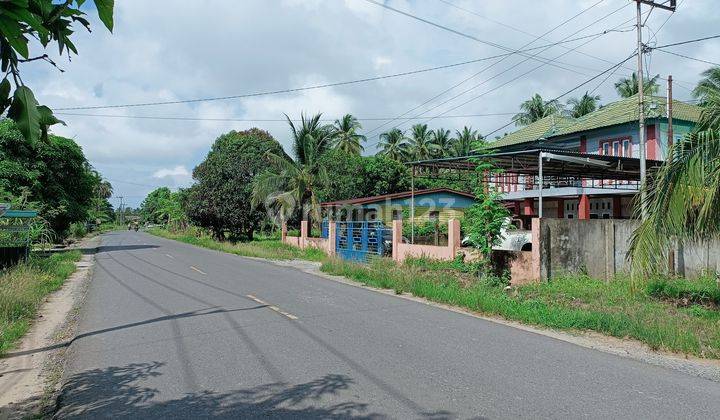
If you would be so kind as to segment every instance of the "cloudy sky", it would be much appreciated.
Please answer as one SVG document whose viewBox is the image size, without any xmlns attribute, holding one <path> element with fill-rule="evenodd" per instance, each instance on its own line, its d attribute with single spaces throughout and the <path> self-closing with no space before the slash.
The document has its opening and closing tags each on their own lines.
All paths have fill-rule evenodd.
<svg viewBox="0 0 720 420">
<path fill-rule="evenodd" d="M 396 126 L 406 130 L 414 121 L 454 130 L 467 124 L 486 134 L 507 123 L 522 101 L 537 92 L 547 99 L 561 94 L 629 56 L 634 48 L 634 3 L 627 0 L 485 0 L 384 0 L 386 5 L 467 35 L 453 33 L 361 0 L 221 0 L 160 2 L 125 0 L 116 2 L 115 33 L 107 33 L 89 9 L 95 29 L 91 35 L 79 30 L 75 41 L 80 56 L 58 59 L 64 74 L 39 61 L 25 65 L 25 81 L 33 87 L 40 102 L 56 109 L 220 97 L 347 81 L 463 62 L 580 37 L 585 38 L 560 45 L 532 50 L 524 56 L 512 55 L 424 73 L 349 85 L 248 98 L 153 106 L 63 111 L 67 127 L 56 127 L 55 133 L 76 139 L 92 163 L 114 185 L 116 197 L 124 194 L 126 202 L 135 207 L 154 186 L 190 186 L 192 169 L 203 159 L 214 139 L 223 132 L 256 126 L 267 130 L 287 148 L 289 139 L 288 125 L 281 121 L 230 121 L 226 120 L 274 120 L 318 112 L 331 120 L 349 112 L 363 120 L 364 131 L 369 133 L 366 152 L 373 153 L 378 133 Z M 655 9 L 647 19 L 646 42 L 659 45 L 716 34 L 720 13 L 714 0 L 680 0 L 676 14 Z M 647 66 L 652 74 L 672 75 L 676 81 L 675 96 L 687 100 L 700 72 L 709 65 L 657 51 L 648 57 Z M 604 76 L 573 92 L 574 96 L 593 89 L 606 102 L 617 99 L 612 84 L 637 65 L 632 59 L 603 83 Z M 720 39 L 677 47 L 673 51 L 711 61 L 720 61 Z M 376 121 L 401 115 L 415 120 Z M 181 117 L 189 120 L 126 117 Z"/>
</svg>

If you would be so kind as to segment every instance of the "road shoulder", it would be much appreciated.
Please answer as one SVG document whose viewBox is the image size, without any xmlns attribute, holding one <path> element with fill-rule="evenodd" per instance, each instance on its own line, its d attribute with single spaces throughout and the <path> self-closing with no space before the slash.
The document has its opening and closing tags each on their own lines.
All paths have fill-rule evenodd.
<svg viewBox="0 0 720 420">
<path fill-rule="evenodd" d="M 54 398 L 62 373 L 67 340 L 74 336 L 76 321 L 91 275 L 94 262 L 94 253 L 102 240 L 99 236 L 86 239 L 73 249 L 83 250 L 83 256 L 76 264 L 76 270 L 64 283 L 62 287 L 48 296 L 30 330 L 23 338 L 16 348 L 0 359 L 0 419 L 33 417 L 51 412 L 54 407 Z"/>
</svg>

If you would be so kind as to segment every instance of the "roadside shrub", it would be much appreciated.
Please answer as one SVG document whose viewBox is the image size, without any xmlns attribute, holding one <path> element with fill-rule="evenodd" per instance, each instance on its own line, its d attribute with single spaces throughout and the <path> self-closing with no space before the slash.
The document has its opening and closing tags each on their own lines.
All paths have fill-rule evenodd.
<svg viewBox="0 0 720 420">
<path fill-rule="evenodd" d="M 87 229 L 85 223 L 77 222 L 70 225 L 69 232 L 70 236 L 71 236 L 77 239 L 80 239 L 87 235 Z"/>
<path fill-rule="evenodd" d="M 646 286 L 646 292 L 651 296 L 661 299 L 668 299 L 685 301 L 683 307 L 692 304 L 696 304 L 720 306 L 720 290 L 717 286 L 714 279 L 706 277 L 695 280 L 679 279 L 673 279 L 661 277 L 651 279 Z"/>
</svg>

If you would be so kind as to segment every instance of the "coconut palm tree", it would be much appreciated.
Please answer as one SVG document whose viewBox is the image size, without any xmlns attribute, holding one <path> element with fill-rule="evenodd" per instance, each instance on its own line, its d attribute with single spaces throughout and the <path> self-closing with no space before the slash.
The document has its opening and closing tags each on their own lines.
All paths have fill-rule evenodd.
<svg viewBox="0 0 720 420">
<path fill-rule="evenodd" d="M 720 127 L 720 67 L 713 67 L 701 73 L 703 77 L 693 91 L 693 95 L 698 99 L 703 107 L 703 111 L 700 123 L 701 127 Z"/>
<path fill-rule="evenodd" d="M 439 128 L 431 132 L 432 141 L 437 147 L 435 151 L 435 157 L 443 157 L 451 155 L 451 149 L 452 139 L 450 135 L 450 130 Z"/>
<path fill-rule="evenodd" d="M 470 127 L 466 126 L 461 131 L 456 129 L 456 135 L 452 145 L 452 155 L 458 157 L 470 155 L 475 148 L 477 148 L 477 142 L 484 138 L 475 130 Z"/>
<path fill-rule="evenodd" d="M 409 141 L 410 152 L 413 159 L 420 160 L 428 160 L 433 158 L 439 149 L 437 145 L 433 141 L 433 134 L 428 128 L 427 124 L 417 124 L 412 126 Z"/>
<path fill-rule="evenodd" d="M 546 101 L 537 93 L 520 105 L 521 112 L 515 115 L 512 120 L 514 121 L 517 126 L 525 126 L 550 115 L 557 114 L 561 112 L 561 105 L 556 101 Z"/>
<path fill-rule="evenodd" d="M 397 128 L 394 128 L 379 135 L 380 140 L 377 146 L 382 149 L 379 154 L 401 162 L 405 161 L 409 155 L 407 139 L 404 134 L 404 132 Z"/>
<path fill-rule="evenodd" d="M 711 69 L 703 73 L 704 79 L 700 81 L 694 92 L 701 101 L 703 108 L 702 119 L 696 130 L 671 146 L 665 161 L 655 177 L 647 183 L 645 205 L 647 216 L 633 234 L 629 254 L 631 258 L 631 268 L 634 281 L 660 270 L 666 266 L 666 256 L 675 241 L 694 241 L 720 238 L 720 118 L 720 87 L 717 69 Z"/>
<path fill-rule="evenodd" d="M 586 91 L 582 97 L 578 98 L 572 98 L 567 101 L 566 115 L 573 118 L 578 118 L 595 111 L 598 107 L 598 103 L 601 99 L 599 95 L 591 95 Z"/>
<path fill-rule="evenodd" d="M 366 137 L 357 133 L 362 127 L 357 118 L 350 114 L 346 114 L 340 119 L 335 121 L 333 128 L 333 144 L 334 148 L 341 150 L 354 155 L 360 155 L 364 148 L 361 143 L 366 141 Z"/>
<path fill-rule="evenodd" d="M 326 169 L 319 163 L 320 158 L 329 148 L 332 138 L 332 130 L 328 127 L 320 124 L 321 113 L 309 118 L 301 114 L 301 124 L 297 126 L 286 116 L 291 129 L 293 144 L 294 158 L 285 154 L 279 155 L 270 152 L 265 156 L 270 164 L 269 170 L 257 176 L 253 186 L 252 201 L 254 205 L 264 204 L 270 209 L 276 211 L 281 221 L 286 221 L 300 210 L 303 218 L 316 222 L 320 220 L 320 207 L 316 192 L 328 182 Z"/>
<path fill-rule="evenodd" d="M 639 93 L 639 90 L 637 74 L 633 72 L 630 78 L 625 77 L 618 80 L 615 84 L 616 91 L 623 98 L 627 98 Z M 658 92 L 659 88 L 657 81 L 659 79 L 659 75 L 655 75 L 653 78 L 644 78 L 643 88 L 644 94 L 653 95 Z"/>
</svg>

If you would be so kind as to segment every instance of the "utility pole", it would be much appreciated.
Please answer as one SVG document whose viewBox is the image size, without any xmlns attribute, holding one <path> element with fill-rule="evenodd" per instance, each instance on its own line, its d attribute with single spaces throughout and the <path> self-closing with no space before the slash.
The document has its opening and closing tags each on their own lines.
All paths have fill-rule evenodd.
<svg viewBox="0 0 720 420">
<path fill-rule="evenodd" d="M 123 225 L 124 225 L 124 211 L 123 200 L 124 196 L 119 196 L 120 203 L 119 208 L 119 212 L 118 219 L 120 224 Z"/>
<path fill-rule="evenodd" d="M 667 82 L 667 100 L 666 109 L 668 124 L 668 128 L 667 133 L 668 139 L 667 144 L 668 148 L 672 145 L 674 141 L 673 122 L 673 105 L 672 82 L 672 75 L 669 75 Z"/>
<path fill-rule="evenodd" d="M 636 0 L 637 22 L 637 68 L 638 90 L 639 114 L 639 148 L 640 170 L 641 206 L 641 217 L 643 220 L 647 218 L 646 194 L 645 190 L 646 180 L 646 151 L 645 128 L 644 93 L 643 57 L 642 28 L 642 21 L 641 0 Z"/>
<path fill-rule="evenodd" d="M 666 1 L 661 4 L 651 0 L 635 0 L 636 4 L 637 30 L 637 67 L 638 89 L 639 123 L 639 148 L 640 170 L 641 206 L 641 216 L 643 220 L 647 217 L 646 198 L 646 193 L 645 188 L 647 175 L 646 164 L 646 144 L 644 94 L 643 55 L 644 46 L 642 39 L 642 3 L 662 9 L 674 12 L 676 7 L 676 0 L 672 0 Z"/>
</svg>

